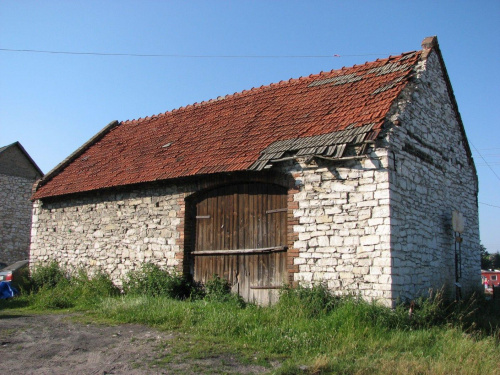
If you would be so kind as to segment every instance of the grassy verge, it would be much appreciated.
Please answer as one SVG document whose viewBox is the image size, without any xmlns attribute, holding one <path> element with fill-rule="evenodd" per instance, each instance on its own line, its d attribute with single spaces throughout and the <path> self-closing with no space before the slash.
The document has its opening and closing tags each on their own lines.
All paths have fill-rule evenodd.
<svg viewBox="0 0 500 375">
<path fill-rule="evenodd" d="M 301 316 L 296 308 L 279 306 L 262 308 L 250 305 L 244 308 L 230 303 L 208 303 L 204 301 L 184 302 L 163 298 L 126 298 L 110 300 L 102 305 L 98 315 L 115 321 L 151 324 L 170 330 L 189 332 L 197 343 L 206 343 L 206 348 L 210 348 L 213 343 L 221 340 L 233 349 L 258 357 L 262 361 L 279 360 L 284 363 L 277 373 L 288 374 L 302 373 L 389 374 L 460 374 L 499 373 L 498 366 L 500 358 L 498 341 L 492 336 L 466 332 L 458 327 L 446 325 L 415 329 L 401 326 L 390 326 L 386 315 L 391 315 L 390 310 L 352 299 L 341 301 L 330 312 L 323 312 L 313 317 Z"/>
<path fill-rule="evenodd" d="M 284 289 L 279 303 L 270 307 L 260 307 L 244 303 L 235 296 L 228 295 L 223 280 L 216 278 L 205 288 L 159 273 L 157 269 L 144 269 L 144 273 L 132 275 L 126 294 L 119 294 L 102 274 L 90 279 L 85 273 L 73 278 L 64 277 L 52 285 L 42 283 L 16 299 L 0 303 L 0 308 L 40 311 L 53 310 L 85 311 L 93 320 L 120 323 L 140 323 L 188 335 L 190 339 L 166 343 L 173 346 L 168 356 L 158 362 L 166 365 L 175 360 L 230 354 L 238 356 L 239 360 L 266 366 L 270 372 L 281 374 L 472 374 L 500 374 L 499 307 L 479 299 L 466 301 L 460 304 L 446 304 L 439 295 L 430 299 L 418 301 L 412 316 L 408 316 L 408 309 L 403 305 L 393 310 L 350 297 L 341 298 L 333 297 L 322 286 L 311 289 Z"/>
</svg>

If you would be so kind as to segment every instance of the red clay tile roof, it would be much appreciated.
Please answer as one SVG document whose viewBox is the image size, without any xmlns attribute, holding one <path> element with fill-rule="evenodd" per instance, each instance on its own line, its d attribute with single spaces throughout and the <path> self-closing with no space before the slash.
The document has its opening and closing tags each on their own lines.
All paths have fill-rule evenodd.
<svg viewBox="0 0 500 375">
<path fill-rule="evenodd" d="M 158 115 L 136 120 L 122 122 L 110 127 L 75 153 L 40 183 L 32 199 L 89 191 L 117 186 L 204 174 L 247 170 L 257 162 L 262 152 L 274 142 L 321 135 L 369 125 L 372 132 L 379 132 L 390 107 L 410 78 L 423 52 L 417 51 L 360 65 L 269 85 L 249 90 L 222 98 L 188 106 Z"/>
</svg>

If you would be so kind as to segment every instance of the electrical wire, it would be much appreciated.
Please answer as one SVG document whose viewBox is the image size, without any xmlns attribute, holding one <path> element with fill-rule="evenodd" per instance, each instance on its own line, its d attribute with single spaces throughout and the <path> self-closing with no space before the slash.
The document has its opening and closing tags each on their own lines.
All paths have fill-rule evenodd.
<svg viewBox="0 0 500 375">
<path fill-rule="evenodd" d="M 500 206 L 490 204 L 482 202 L 477 202 L 480 204 L 481 204 L 492 207 L 499 208 L 500 208 Z"/>
<path fill-rule="evenodd" d="M 493 169 L 483 156 L 470 140 L 469 141 L 470 145 L 471 144 L 478 154 L 483 160 L 486 165 L 492 172 L 497 178 L 500 182 L 500 178 Z"/>
<path fill-rule="evenodd" d="M 369 54 L 357 54 L 341 55 L 337 54 L 329 55 L 207 55 L 173 54 L 149 54 L 127 53 L 112 53 L 88 52 L 66 51 L 41 50 L 29 49 L 18 49 L 0 48 L 0 51 L 9 52 L 41 53 L 48 54 L 80 55 L 103 56 L 115 56 L 138 57 L 155 57 L 178 58 L 257 58 L 329 58 L 352 57 L 375 56 L 384 56 L 389 55 L 384 53 L 377 54 L 373 53 Z"/>
</svg>

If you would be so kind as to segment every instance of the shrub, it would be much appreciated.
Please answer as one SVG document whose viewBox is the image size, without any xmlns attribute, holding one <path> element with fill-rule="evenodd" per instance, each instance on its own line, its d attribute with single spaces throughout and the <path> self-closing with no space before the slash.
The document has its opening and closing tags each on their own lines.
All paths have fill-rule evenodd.
<svg viewBox="0 0 500 375">
<path fill-rule="evenodd" d="M 162 269 L 158 266 L 150 263 L 146 263 L 138 270 L 129 272 L 123 283 L 123 289 L 126 294 L 137 295 L 144 295 L 156 297 L 159 296 L 165 296 L 176 299 L 184 299 L 190 296 L 193 285 L 187 280 L 178 275 Z"/>
<path fill-rule="evenodd" d="M 65 280 L 60 282 L 54 286 L 43 286 L 36 291 L 31 297 L 33 308 L 42 310 L 47 309 L 65 309 L 74 307 L 76 304 L 76 300 L 74 290 L 71 289 L 69 281 Z"/>
<path fill-rule="evenodd" d="M 87 272 L 83 270 L 79 270 L 71 279 L 72 290 L 76 292 L 77 305 L 84 307 L 88 307 L 93 306 L 101 302 L 104 298 L 118 296 L 120 292 L 119 288 L 114 285 L 108 274 L 100 271 L 91 277 L 88 276 Z"/>
<path fill-rule="evenodd" d="M 37 265 L 34 269 L 31 274 L 31 285 L 33 290 L 36 291 L 42 288 L 53 288 L 58 284 L 63 281 L 67 281 L 67 279 L 64 271 L 57 262 L 54 261 L 50 263 L 43 265 Z"/>
<path fill-rule="evenodd" d="M 104 298 L 116 296 L 120 294 L 119 290 L 112 282 L 108 275 L 100 271 L 90 278 L 85 270 L 79 270 L 70 276 L 62 278 L 55 283 L 46 283 L 37 287 L 29 297 L 32 305 L 36 309 L 50 309 L 81 308 L 91 308 L 101 303 Z"/>
<path fill-rule="evenodd" d="M 206 295 L 204 298 L 214 300 L 223 300 L 227 298 L 231 293 L 231 287 L 226 279 L 222 278 L 215 274 L 214 274 L 212 278 L 206 282 L 204 286 Z"/>
</svg>

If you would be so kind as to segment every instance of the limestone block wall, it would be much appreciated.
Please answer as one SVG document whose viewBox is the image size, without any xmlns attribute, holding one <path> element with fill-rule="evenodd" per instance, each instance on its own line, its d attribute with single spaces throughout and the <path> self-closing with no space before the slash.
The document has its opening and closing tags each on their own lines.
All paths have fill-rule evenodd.
<svg viewBox="0 0 500 375">
<path fill-rule="evenodd" d="M 294 281 L 306 284 L 324 282 L 337 293 L 357 293 L 369 299 L 390 300 L 391 293 L 390 244 L 390 214 L 388 193 L 387 152 L 382 148 L 371 154 L 371 159 L 350 162 L 341 166 L 296 164 L 280 169 L 281 176 L 293 176 L 294 186 L 289 186 L 289 236 L 291 240 L 289 251 L 289 272 Z M 35 202 L 33 212 L 31 255 L 31 264 L 55 260 L 70 268 L 103 269 L 118 285 L 129 270 L 136 269 L 146 261 L 181 270 L 184 253 L 185 198 L 201 188 L 194 185 L 160 186 L 127 190 L 119 192 L 104 192 Z"/>
<path fill-rule="evenodd" d="M 451 218 L 453 209 L 463 213 L 466 221 L 466 230 L 463 235 L 462 252 L 463 277 L 461 281 L 466 294 L 480 285 L 480 264 L 477 195 L 478 189 L 476 173 L 467 156 L 464 136 L 461 132 L 437 55 L 432 52 L 426 62 L 421 64 L 417 79 L 412 87 L 404 93 L 393 115 L 393 119 L 400 119 L 400 125 L 395 127 L 388 136 L 391 145 L 390 160 L 390 196 L 392 203 L 392 253 L 394 298 L 413 298 L 417 295 L 426 294 L 430 288 L 436 289 L 446 285 L 449 295 L 454 295 L 455 270 L 454 261 L 455 244 Z"/>
<path fill-rule="evenodd" d="M 153 263 L 165 268 L 174 269 L 179 272 L 190 272 L 189 259 L 184 259 L 185 253 L 191 250 L 184 242 L 187 237 L 193 236 L 192 219 L 186 225 L 186 202 L 194 193 L 217 186 L 245 181 L 283 183 L 288 177 L 283 175 L 240 175 L 216 175 L 190 182 L 147 184 L 139 186 L 35 201 L 33 207 L 32 239 L 30 253 L 30 265 L 54 261 L 70 269 L 84 268 L 91 271 L 99 269 L 108 273 L 116 284 L 120 285 L 123 278 L 128 272 L 140 268 L 143 263 Z"/>
<path fill-rule="evenodd" d="M 184 211 L 184 194 L 175 186 L 169 186 L 118 192 L 97 193 L 80 197 L 72 197 L 50 201 L 35 201 L 33 211 L 32 239 L 30 263 L 33 264 L 55 260 L 71 269 L 86 268 L 91 270 L 100 269 L 110 274 L 114 282 L 119 284 L 128 271 L 139 268 L 143 263 L 149 262 L 172 269 L 182 267 L 183 250 L 181 244 L 183 235 Z"/>
<path fill-rule="evenodd" d="M 30 235 L 31 225 L 31 203 L 30 199 L 32 185 L 35 180 L 22 177 L 0 174 L 0 262 L 9 264 L 19 260 L 27 259 L 29 254 Z"/>
<path fill-rule="evenodd" d="M 294 274 L 294 281 L 306 285 L 324 282 L 330 289 L 339 294 L 353 293 L 369 299 L 390 303 L 392 295 L 391 255 L 389 180 L 387 168 L 387 150 L 378 149 L 370 154 L 370 159 L 333 164 L 328 162 L 324 165 L 314 166 L 296 165 L 292 172 L 300 191 L 293 196 L 299 208 L 294 210 L 294 215 L 299 221 L 292 229 L 298 234 L 298 239 L 294 244 L 294 248 L 298 249 L 298 254 L 293 263 L 298 266 L 299 271 Z"/>
</svg>

